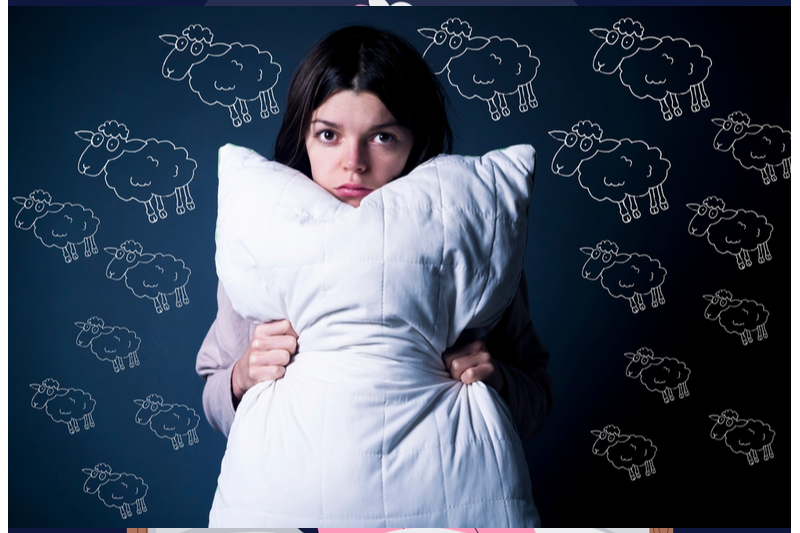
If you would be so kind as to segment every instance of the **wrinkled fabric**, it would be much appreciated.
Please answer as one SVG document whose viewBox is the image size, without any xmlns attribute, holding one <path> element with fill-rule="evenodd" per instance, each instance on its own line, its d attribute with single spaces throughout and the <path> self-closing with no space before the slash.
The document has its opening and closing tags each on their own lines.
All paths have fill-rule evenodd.
<svg viewBox="0 0 800 533">
<path fill-rule="evenodd" d="M 216 264 L 218 276 L 237 313 L 252 323 L 288 318 L 301 338 L 297 353 L 282 379 L 260 383 L 246 392 L 236 411 L 210 517 L 210 527 L 413 527 L 536 527 L 538 520 L 523 451 L 509 411 L 497 392 L 481 382 L 466 385 L 451 379 L 440 355 L 467 328 L 487 332 L 497 323 L 516 292 L 524 258 L 534 158 L 534 148 L 523 144 L 477 157 L 439 156 L 364 198 L 358 209 L 343 203 L 302 174 L 243 148 L 227 145 L 220 150 Z"/>
</svg>

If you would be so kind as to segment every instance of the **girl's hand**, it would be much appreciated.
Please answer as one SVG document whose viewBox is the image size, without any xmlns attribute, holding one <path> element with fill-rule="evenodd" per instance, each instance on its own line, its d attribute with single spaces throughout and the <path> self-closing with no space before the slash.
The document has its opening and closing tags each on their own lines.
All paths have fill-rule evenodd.
<svg viewBox="0 0 800 533">
<path fill-rule="evenodd" d="M 456 349 L 450 349 L 444 352 L 443 357 L 444 362 L 453 379 L 469 384 L 479 380 L 491 386 L 499 392 L 505 383 L 501 372 L 496 366 L 483 341 L 477 340 Z"/>
<path fill-rule="evenodd" d="M 242 357 L 235 363 L 231 379 L 232 390 L 236 404 L 241 400 L 245 392 L 259 382 L 283 377 L 285 373 L 285 366 L 289 363 L 291 355 L 296 353 L 298 336 L 288 320 L 279 320 L 260 324 L 256 327 L 250 343 Z"/>
</svg>

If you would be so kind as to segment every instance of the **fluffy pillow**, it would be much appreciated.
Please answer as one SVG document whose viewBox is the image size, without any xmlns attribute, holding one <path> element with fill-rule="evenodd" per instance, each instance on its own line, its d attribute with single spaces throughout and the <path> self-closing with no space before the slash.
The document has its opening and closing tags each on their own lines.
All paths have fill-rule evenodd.
<svg viewBox="0 0 800 533">
<path fill-rule="evenodd" d="M 497 322 L 513 296 L 522 270 L 527 237 L 528 211 L 536 153 L 529 144 L 492 151 L 481 157 L 441 155 L 365 197 L 358 208 L 345 204 L 304 175 L 284 165 L 267 160 L 252 150 L 228 144 L 219 150 L 219 195 L 216 260 L 218 275 L 237 313 L 255 323 L 288 317 L 298 334 L 311 325 L 338 321 L 411 327 L 440 351 L 451 345 L 465 328 L 490 328 Z"/>
</svg>

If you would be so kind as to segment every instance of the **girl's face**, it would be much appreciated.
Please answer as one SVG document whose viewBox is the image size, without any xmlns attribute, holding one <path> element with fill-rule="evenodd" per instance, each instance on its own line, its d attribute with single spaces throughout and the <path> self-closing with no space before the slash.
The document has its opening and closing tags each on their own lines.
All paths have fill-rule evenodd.
<svg viewBox="0 0 800 533">
<path fill-rule="evenodd" d="M 403 170 L 413 145 L 413 137 L 411 130 L 399 124 L 378 97 L 372 93 L 343 90 L 328 97 L 314 112 L 305 139 L 313 180 L 343 202 L 358 208 L 364 196 L 394 180 Z"/>
</svg>

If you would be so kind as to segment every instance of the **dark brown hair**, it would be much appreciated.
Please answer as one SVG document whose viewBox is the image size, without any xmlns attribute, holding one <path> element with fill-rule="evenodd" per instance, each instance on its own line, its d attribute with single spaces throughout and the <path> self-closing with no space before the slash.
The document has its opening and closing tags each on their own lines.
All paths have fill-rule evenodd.
<svg viewBox="0 0 800 533">
<path fill-rule="evenodd" d="M 304 139 L 313 113 L 328 97 L 341 90 L 366 91 L 376 95 L 398 122 L 413 132 L 414 144 L 401 175 L 405 175 L 422 162 L 441 153 L 450 153 L 452 149 L 452 134 L 446 114 L 446 95 L 441 85 L 420 54 L 404 39 L 390 32 L 365 26 L 349 26 L 329 34 L 313 46 L 296 69 L 288 90 L 286 110 L 275 144 L 274 160 L 311 176 L 311 170 Z"/>
</svg>

